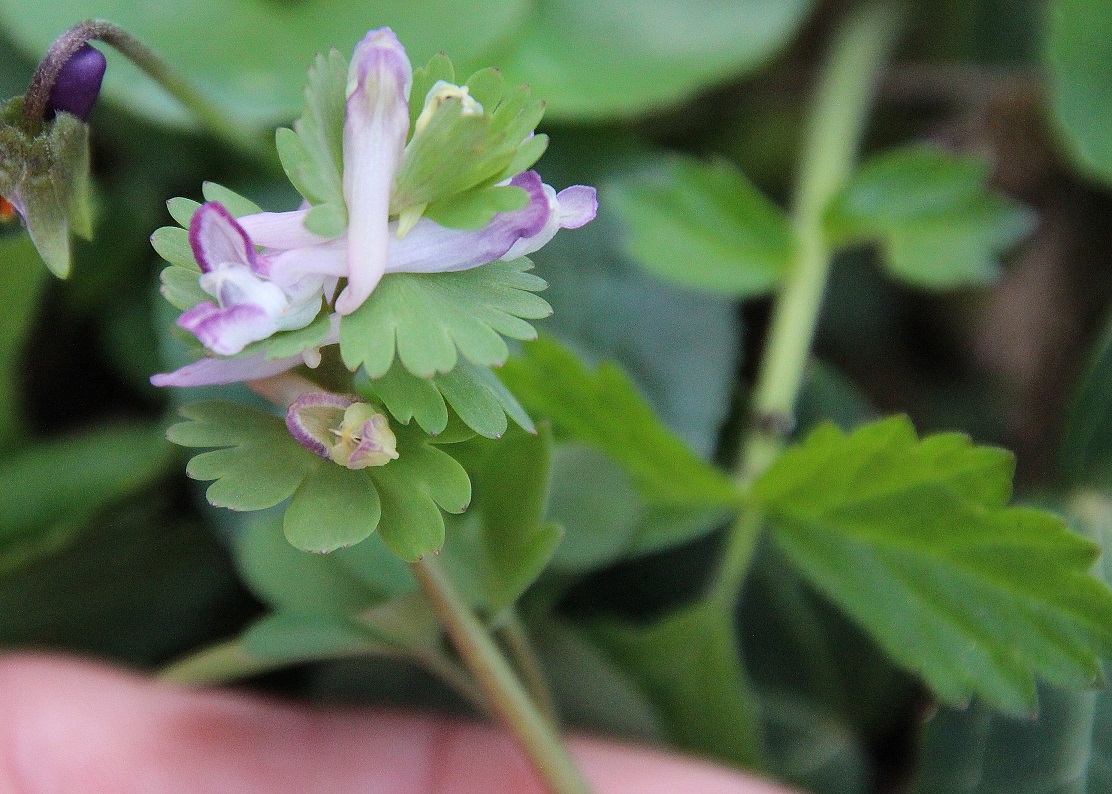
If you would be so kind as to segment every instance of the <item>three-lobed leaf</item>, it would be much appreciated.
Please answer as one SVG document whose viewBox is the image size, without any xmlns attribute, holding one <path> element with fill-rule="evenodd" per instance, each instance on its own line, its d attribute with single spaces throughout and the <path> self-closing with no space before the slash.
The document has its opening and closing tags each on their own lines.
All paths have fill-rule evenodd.
<svg viewBox="0 0 1112 794">
<path fill-rule="evenodd" d="M 827 228 L 836 241 L 868 240 L 880 242 L 884 264 L 891 276 L 914 286 L 931 290 L 991 282 L 999 273 L 998 258 L 1029 234 L 1034 224 L 1031 212 L 989 188 L 989 165 L 977 156 L 952 154 L 930 146 L 908 146 L 878 155 L 866 162 L 834 201 L 827 213 Z"/>
<path fill-rule="evenodd" d="M 786 270 L 792 250 L 792 234 L 786 214 L 756 189 L 737 168 L 722 160 L 711 164 L 676 156 L 661 167 L 619 181 L 609 196 L 627 225 L 627 247 L 630 255 L 654 274 L 680 284 L 736 297 L 751 297 L 772 291 Z"/>
<path fill-rule="evenodd" d="M 955 704 L 975 694 L 1000 708 L 1017 714 L 1034 707 L 1035 673 L 1060 686 L 1089 686 L 1100 675 L 1096 655 L 1112 646 L 1112 593 L 1087 572 L 1099 551 L 1093 544 L 1071 532 L 1059 518 L 1044 512 L 1007 506 L 1011 492 L 1012 458 L 1003 450 L 974 446 L 964 435 L 942 434 L 919 440 L 907 418 L 898 417 L 866 425 L 848 435 L 830 425 L 819 426 L 803 443 L 785 452 L 755 484 L 752 495 L 768 516 L 775 539 L 791 560 L 817 587 L 868 630 L 897 663 L 920 674 L 942 699 Z"/>
</svg>

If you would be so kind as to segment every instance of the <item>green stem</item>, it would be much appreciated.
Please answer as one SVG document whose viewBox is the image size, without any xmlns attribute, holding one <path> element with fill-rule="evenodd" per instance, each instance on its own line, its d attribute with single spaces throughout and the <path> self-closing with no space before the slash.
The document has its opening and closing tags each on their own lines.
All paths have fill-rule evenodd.
<svg viewBox="0 0 1112 794">
<path fill-rule="evenodd" d="M 534 649 L 520 618 L 513 610 L 499 631 L 499 635 L 514 662 L 523 682 L 541 713 L 554 726 L 559 726 L 559 717 L 555 702 Z"/>
<path fill-rule="evenodd" d="M 411 566 L 433 608 L 463 660 L 485 693 L 492 709 L 518 739 L 538 774 L 554 794 L 586 794 L 591 789 L 572 761 L 556 729 L 540 712 L 485 628 L 462 599 L 451 581 L 434 558 L 426 556 Z"/>
<path fill-rule="evenodd" d="M 53 43 L 35 71 L 25 97 L 23 108 L 24 116 L 29 125 L 38 125 L 45 114 L 51 90 L 62 68 L 74 53 L 89 41 L 98 40 L 108 44 L 125 56 L 177 100 L 215 134 L 248 152 L 258 153 L 263 141 L 229 116 L 175 72 L 145 44 L 119 26 L 103 20 L 86 20 L 63 33 Z"/>
<path fill-rule="evenodd" d="M 852 173 L 863 133 L 888 54 L 894 44 L 902 14 L 899 5 L 872 1 L 857 9 L 838 32 L 820 77 L 802 154 L 801 173 L 791 210 L 796 250 L 775 300 L 768 336 L 751 405 L 752 422 L 743 437 L 734 475 L 741 486 L 748 487 L 779 456 L 794 425 L 795 407 L 808 362 L 834 253 L 824 231 L 824 211 Z M 729 534 L 720 570 L 713 586 L 712 597 L 724 604 L 735 604 L 755 549 L 763 518 L 757 509 L 749 506 L 740 513 Z"/>
</svg>

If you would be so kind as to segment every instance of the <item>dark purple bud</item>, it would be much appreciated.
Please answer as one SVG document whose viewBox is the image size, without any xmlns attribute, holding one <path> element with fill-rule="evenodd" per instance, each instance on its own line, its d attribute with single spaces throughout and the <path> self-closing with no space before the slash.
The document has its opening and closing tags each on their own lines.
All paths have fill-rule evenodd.
<svg viewBox="0 0 1112 794">
<path fill-rule="evenodd" d="M 49 118 L 59 111 L 70 113 L 86 122 L 99 95 L 101 84 L 106 68 L 106 57 L 98 50 L 86 43 L 64 64 L 51 90 L 47 114 Z"/>
</svg>

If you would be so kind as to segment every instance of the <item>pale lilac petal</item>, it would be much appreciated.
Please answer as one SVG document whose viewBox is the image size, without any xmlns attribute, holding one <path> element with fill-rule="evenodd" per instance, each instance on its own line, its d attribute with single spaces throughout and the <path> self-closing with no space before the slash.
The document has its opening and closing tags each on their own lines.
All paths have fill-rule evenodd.
<svg viewBox="0 0 1112 794">
<path fill-rule="evenodd" d="M 388 223 L 390 198 L 396 172 L 402 155 L 409 126 L 408 97 L 412 82 L 412 70 L 404 50 L 389 27 L 370 32 L 356 47 L 350 66 L 343 138 L 344 194 L 348 212 L 348 284 L 337 300 L 335 309 L 342 314 L 349 314 L 357 309 L 371 293 L 385 272 L 389 234 Z"/>
<path fill-rule="evenodd" d="M 342 420 L 344 410 L 356 402 L 355 398 L 321 391 L 301 394 L 289 407 L 286 417 L 286 425 L 293 438 L 303 446 L 323 458 L 330 459 L 329 448 L 322 439 L 327 436 L 329 429 L 322 420 L 330 414 L 335 412 L 335 425 L 339 425 Z"/>
<path fill-rule="evenodd" d="M 549 202 L 539 176 L 531 171 L 520 174 L 511 181 L 512 185 L 525 189 L 529 195 L 529 203 L 520 210 L 496 214 L 489 224 L 478 230 L 462 230 L 446 228 L 424 217 L 400 240 L 392 233 L 388 251 L 386 272 L 407 272 L 426 273 L 464 270 L 485 264 L 500 258 L 518 241 L 535 235 L 543 229 L 550 216 Z"/>
<path fill-rule="evenodd" d="M 255 251 L 251 239 L 226 209 L 219 202 L 205 202 L 193 215 L 189 229 L 189 241 L 196 260 L 204 272 L 209 272 L 221 264 L 239 264 L 253 267 L 255 262 Z"/>
<path fill-rule="evenodd" d="M 263 308 L 253 304 L 241 304 L 220 308 L 211 303 L 202 303 L 181 315 L 177 322 L 178 326 L 193 334 L 210 350 L 220 355 L 233 355 L 240 352 L 247 344 L 269 337 L 276 331 L 275 319 Z"/>
<path fill-rule="evenodd" d="M 594 187 L 579 185 L 573 185 L 557 193 L 557 201 L 558 205 L 557 216 L 560 228 L 567 229 L 574 229 L 579 228 L 592 220 L 596 217 L 598 207 L 597 192 Z"/>
<path fill-rule="evenodd" d="M 578 228 L 593 219 L 597 210 L 597 201 L 594 188 L 583 186 L 573 186 L 557 194 L 554 188 L 546 184 L 543 188 L 548 202 L 549 214 L 546 222 L 541 230 L 533 236 L 518 241 L 501 259 L 510 260 L 531 254 L 546 245 L 561 228 Z M 562 205 L 562 198 L 566 193 L 570 204 L 565 210 Z"/>
<path fill-rule="evenodd" d="M 205 358 L 185 366 L 173 372 L 156 374 L 149 379 L 153 385 L 159 387 L 192 387 L 212 385 L 223 385 L 273 376 L 286 371 L 303 362 L 301 356 L 269 360 L 261 353 L 240 358 Z"/>
<path fill-rule="evenodd" d="M 254 243 L 267 248 L 288 249 L 318 245 L 329 240 L 308 230 L 304 225 L 304 220 L 310 210 L 306 208 L 287 212 L 265 212 L 239 217 L 237 221 Z"/>
<path fill-rule="evenodd" d="M 335 278 L 347 276 L 347 240 L 345 235 L 334 240 L 311 246 L 294 248 L 276 253 L 263 255 L 258 258 L 257 273 L 282 286 L 289 286 L 295 284 L 305 276 L 310 274 Z"/>
</svg>

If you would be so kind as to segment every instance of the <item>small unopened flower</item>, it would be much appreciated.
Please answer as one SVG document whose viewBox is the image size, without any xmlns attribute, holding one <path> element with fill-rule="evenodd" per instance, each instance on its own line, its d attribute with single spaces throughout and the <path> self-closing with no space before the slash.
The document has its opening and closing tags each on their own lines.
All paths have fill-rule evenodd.
<svg viewBox="0 0 1112 794">
<path fill-rule="evenodd" d="M 353 470 L 385 465 L 398 457 L 396 437 L 390 427 L 388 417 L 376 406 L 346 396 L 322 392 L 312 392 L 301 395 L 293 402 L 287 412 L 286 423 L 291 434 L 298 442 L 317 455 Z"/>
<path fill-rule="evenodd" d="M 52 117 L 56 112 L 67 112 L 86 122 L 98 98 L 107 63 L 104 55 L 97 49 L 88 44 L 84 44 L 64 64 L 52 88 L 49 96 L 48 115 Z"/>
</svg>

